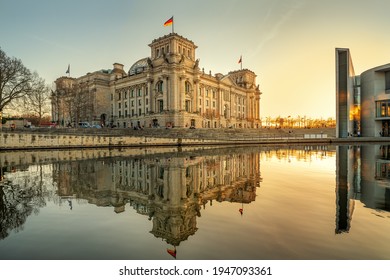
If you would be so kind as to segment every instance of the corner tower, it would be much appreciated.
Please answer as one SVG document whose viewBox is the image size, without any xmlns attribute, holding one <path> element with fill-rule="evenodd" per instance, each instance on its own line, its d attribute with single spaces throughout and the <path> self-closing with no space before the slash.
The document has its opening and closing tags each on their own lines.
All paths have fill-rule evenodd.
<svg viewBox="0 0 390 280">
<path fill-rule="evenodd" d="M 195 52 L 197 47 L 193 42 L 175 33 L 171 33 L 167 35 L 154 40 L 152 42 L 149 46 L 151 49 L 151 60 L 157 63 L 162 60 L 164 60 L 169 63 L 178 63 L 183 60 L 183 58 L 189 59 L 191 61 L 195 61 L 196 56 Z"/>
</svg>

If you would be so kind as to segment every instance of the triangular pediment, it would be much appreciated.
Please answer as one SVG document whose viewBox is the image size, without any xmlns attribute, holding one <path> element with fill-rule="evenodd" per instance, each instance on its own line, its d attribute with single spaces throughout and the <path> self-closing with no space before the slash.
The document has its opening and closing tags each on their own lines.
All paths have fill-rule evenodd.
<svg viewBox="0 0 390 280">
<path fill-rule="evenodd" d="M 230 74 L 226 75 L 221 79 L 221 83 L 222 81 L 225 85 L 232 86 L 237 86 L 237 85 Z"/>
</svg>

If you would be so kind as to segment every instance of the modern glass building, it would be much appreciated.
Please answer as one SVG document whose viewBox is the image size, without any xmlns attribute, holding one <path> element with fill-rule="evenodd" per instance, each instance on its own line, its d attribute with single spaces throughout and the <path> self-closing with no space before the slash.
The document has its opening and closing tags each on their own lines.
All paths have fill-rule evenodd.
<svg viewBox="0 0 390 280">
<path fill-rule="evenodd" d="M 365 71 L 359 75 L 355 75 L 352 61 L 349 49 L 343 48 L 336 48 L 336 137 L 343 138 L 354 136 L 375 137 L 390 137 L 390 64 L 375 67 Z"/>
</svg>

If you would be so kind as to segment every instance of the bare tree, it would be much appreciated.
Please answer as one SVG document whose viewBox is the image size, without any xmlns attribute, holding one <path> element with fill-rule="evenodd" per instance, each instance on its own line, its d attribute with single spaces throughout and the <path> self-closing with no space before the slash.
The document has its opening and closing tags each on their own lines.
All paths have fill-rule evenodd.
<svg viewBox="0 0 390 280">
<path fill-rule="evenodd" d="M 61 78 L 61 80 L 56 83 L 56 90 L 52 92 L 51 97 L 54 115 L 53 117 L 62 125 L 67 125 L 71 123 L 77 127 L 78 123 L 81 121 L 92 121 L 92 118 L 95 111 L 93 106 L 94 102 L 92 92 L 88 89 L 88 85 L 78 83 L 75 79 L 71 78 Z"/>
<path fill-rule="evenodd" d="M 77 126 L 79 121 L 92 121 L 91 116 L 92 118 L 93 112 L 93 105 L 91 93 L 89 92 L 88 88 L 79 84 L 75 84 L 73 89 L 74 99 L 73 109 L 74 111 Z"/>
<path fill-rule="evenodd" d="M 31 73 L 23 64 L 20 59 L 8 57 L 5 52 L 0 49 L 0 129 L 2 125 L 2 113 L 4 108 L 12 102 L 17 99 L 21 98 L 30 92 L 31 88 L 31 84 L 30 84 L 32 77 Z"/>
<path fill-rule="evenodd" d="M 16 112 L 18 109 L 22 110 L 21 115 L 26 115 L 34 116 L 38 121 L 38 125 L 40 125 L 42 120 L 46 114 L 50 114 L 50 90 L 49 86 L 45 84 L 45 80 L 39 76 L 37 72 L 32 73 L 31 86 L 31 90 L 29 94 L 24 96 L 16 101 L 14 105 Z"/>
</svg>

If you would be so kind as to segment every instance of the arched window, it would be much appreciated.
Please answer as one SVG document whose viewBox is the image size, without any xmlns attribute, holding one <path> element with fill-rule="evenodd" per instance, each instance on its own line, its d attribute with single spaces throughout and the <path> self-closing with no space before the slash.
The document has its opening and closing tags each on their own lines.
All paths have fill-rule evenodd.
<svg viewBox="0 0 390 280">
<path fill-rule="evenodd" d="M 185 84 L 185 93 L 188 94 L 191 92 L 191 86 L 190 82 L 186 81 Z"/>
<path fill-rule="evenodd" d="M 162 93 L 163 91 L 163 81 L 159 81 L 156 85 L 156 88 L 157 92 Z"/>
</svg>

